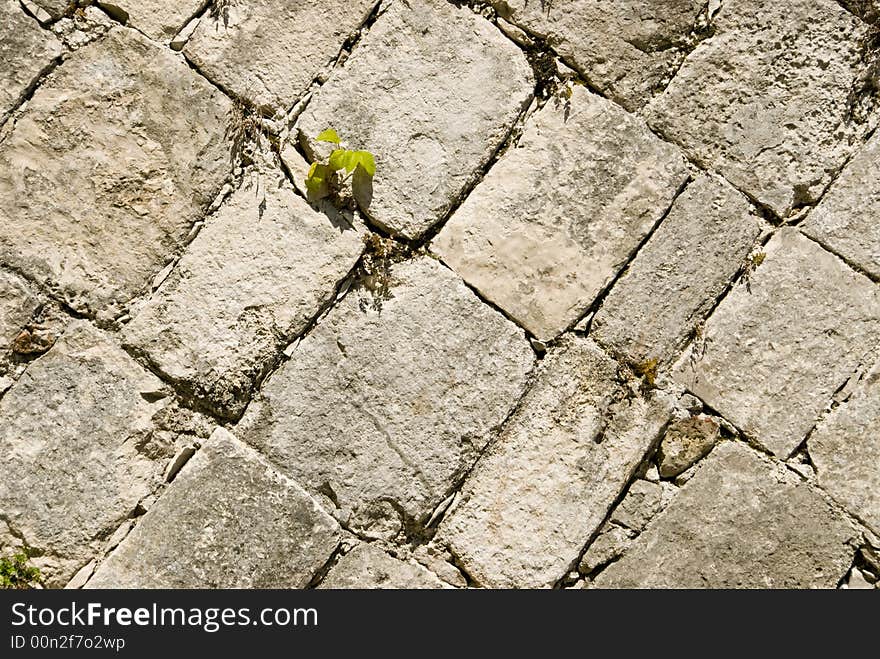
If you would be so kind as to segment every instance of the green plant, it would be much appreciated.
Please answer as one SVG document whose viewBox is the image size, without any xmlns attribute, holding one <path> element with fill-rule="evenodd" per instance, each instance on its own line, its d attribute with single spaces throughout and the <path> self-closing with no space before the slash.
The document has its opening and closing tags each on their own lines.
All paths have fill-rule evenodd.
<svg viewBox="0 0 880 659">
<path fill-rule="evenodd" d="M 344 182 L 351 176 L 356 198 L 358 187 L 369 187 L 376 170 L 375 157 L 370 151 L 356 151 L 340 148 L 341 141 L 335 129 L 329 128 L 320 133 L 315 139 L 320 142 L 332 143 L 338 146 L 330 154 L 326 162 L 314 162 L 310 168 L 305 183 L 309 198 L 315 202 L 339 190 Z M 340 179 L 340 173 L 344 171 L 346 175 Z"/>
<path fill-rule="evenodd" d="M 40 573 L 38 569 L 27 564 L 28 556 L 23 553 L 16 553 L 10 558 L 0 557 L 0 589 L 26 589 L 31 587 L 40 580 Z"/>
</svg>

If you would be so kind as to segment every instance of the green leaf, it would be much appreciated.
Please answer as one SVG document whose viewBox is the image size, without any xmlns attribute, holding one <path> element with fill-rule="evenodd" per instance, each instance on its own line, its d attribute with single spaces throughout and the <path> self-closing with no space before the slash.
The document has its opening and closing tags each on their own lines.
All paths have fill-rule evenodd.
<svg viewBox="0 0 880 659">
<path fill-rule="evenodd" d="M 329 168 L 333 171 L 337 171 L 346 167 L 346 157 L 347 151 L 342 149 L 336 149 L 331 154 L 329 158 Z"/>
<path fill-rule="evenodd" d="M 372 153 L 365 151 L 354 152 L 355 161 L 355 167 L 359 165 L 370 177 L 374 176 L 376 169 L 375 159 Z"/>
<path fill-rule="evenodd" d="M 335 129 L 329 128 L 320 133 L 316 138 L 317 141 L 333 143 L 338 145 L 341 141 Z"/>
<path fill-rule="evenodd" d="M 330 191 L 329 180 L 333 173 L 328 166 L 318 163 L 313 163 L 310 168 L 305 183 L 308 195 L 311 199 L 316 200 L 320 199 L 328 195 Z"/>
</svg>

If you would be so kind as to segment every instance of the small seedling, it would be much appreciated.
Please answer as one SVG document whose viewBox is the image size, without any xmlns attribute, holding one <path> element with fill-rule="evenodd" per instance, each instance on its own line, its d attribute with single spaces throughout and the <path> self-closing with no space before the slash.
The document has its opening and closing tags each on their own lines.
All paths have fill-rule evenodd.
<svg viewBox="0 0 880 659">
<path fill-rule="evenodd" d="M 356 151 L 339 148 L 341 141 L 335 129 L 329 128 L 320 133 L 315 139 L 320 142 L 332 143 L 338 147 L 330 153 L 326 163 L 320 162 L 315 162 L 311 165 L 305 183 L 309 198 L 313 201 L 319 200 L 339 191 L 342 185 L 351 177 L 356 198 L 358 196 L 356 188 L 369 186 L 376 171 L 375 157 L 370 151 Z M 341 172 L 345 172 L 345 176 L 341 177 Z"/>
<path fill-rule="evenodd" d="M 40 573 L 38 569 L 27 564 L 28 557 L 23 553 L 16 553 L 10 558 L 0 557 L 0 589 L 25 589 L 33 587 L 40 579 Z"/>
</svg>

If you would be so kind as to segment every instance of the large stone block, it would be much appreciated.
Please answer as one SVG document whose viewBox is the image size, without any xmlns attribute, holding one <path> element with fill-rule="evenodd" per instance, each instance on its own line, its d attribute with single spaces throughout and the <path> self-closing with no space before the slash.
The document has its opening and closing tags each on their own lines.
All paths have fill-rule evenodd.
<svg viewBox="0 0 880 659">
<path fill-rule="evenodd" d="M 206 443 L 184 467 L 160 498 L 114 552 L 103 562 L 87 584 L 87 588 L 304 588 L 327 561 L 339 542 L 341 535 L 338 524 L 295 482 L 281 474 L 252 449 L 247 447 L 222 428 L 218 428 Z"/>
<path fill-rule="evenodd" d="M 343 556 L 327 575 L 318 588 L 325 589 L 441 589 L 450 587 L 431 572 L 412 560 L 403 560 L 393 557 L 381 549 L 369 544 L 362 544 Z"/>
<path fill-rule="evenodd" d="M 543 359 L 535 382 L 498 439 L 481 459 L 463 487 L 460 502 L 441 524 L 435 541 L 446 544 L 465 570 L 482 586 L 507 588 L 550 587 L 572 568 L 589 539 L 596 533 L 669 418 L 669 407 L 657 396 L 643 397 L 626 384 L 619 366 L 588 339 L 567 338 Z"/>
<path fill-rule="evenodd" d="M 850 543 L 857 535 L 851 525 L 805 482 L 781 465 L 775 465 L 742 444 L 726 443 L 716 449 L 664 511 L 658 514 L 625 555 L 600 574 L 593 585 L 605 588 L 834 588 L 851 566 L 854 551 Z"/>
<path fill-rule="evenodd" d="M 106 539 L 162 481 L 163 470 L 175 451 L 165 437 L 154 432 L 153 416 L 166 405 L 162 383 L 86 322 L 76 320 L 47 354 L 29 365 L 27 371 L 0 401 L 0 502 L 0 519 L 35 552 L 48 585 L 59 586 L 98 552 Z"/>
<path fill-rule="evenodd" d="M 859 74 L 867 26 L 832 0 L 792 0 L 788 2 L 766 2 L 762 0 L 724 0 L 715 19 L 715 34 L 692 52 L 665 91 L 644 110 L 649 124 L 682 146 L 702 164 L 717 171 L 739 188 L 784 218 L 803 204 L 815 202 L 870 126 L 850 121 L 850 93 Z"/>
<path fill-rule="evenodd" d="M 426 256 L 393 266 L 391 296 L 378 310 L 370 306 L 362 310 L 351 292 L 299 343 L 290 360 L 268 378 L 242 420 L 241 437 L 264 452 L 281 470 L 318 495 L 350 526 L 378 536 L 396 535 L 403 523 L 424 522 L 479 455 L 521 395 L 535 357 L 521 330 L 478 299 L 453 273 Z"/>
<path fill-rule="evenodd" d="M 552 339 L 579 318 L 624 265 L 667 210 L 689 174 L 678 149 L 654 137 L 642 121 L 604 99 L 576 85 L 569 105 L 549 103 L 529 120 L 517 147 L 508 151 L 477 186 L 432 243 L 431 249 L 471 284 L 541 340 Z"/>
<path fill-rule="evenodd" d="M 137 29 L 153 39 L 167 43 L 206 5 L 205 0 L 113 0 L 109 1 L 97 0 L 97 4 L 113 16 L 125 21 L 129 25 Z"/>
<path fill-rule="evenodd" d="M 112 312 L 141 291 L 183 245 L 192 225 L 214 199 L 229 171 L 229 145 L 223 140 L 229 101 L 169 50 L 159 48 L 131 29 L 116 28 L 100 41 L 78 50 L 39 87 L 12 132 L 0 145 L 0 259 L 50 289 L 80 313 Z"/>
<path fill-rule="evenodd" d="M 369 150 L 376 155 L 377 169 L 372 186 L 372 197 L 366 211 L 376 223 L 397 234 L 414 240 L 443 218 L 477 180 L 481 170 L 507 136 L 519 114 L 531 99 L 534 85 L 533 74 L 523 53 L 489 22 L 464 7 L 455 7 L 444 0 L 414 0 L 391 4 L 359 44 L 346 64 L 317 92 L 297 124 L 301 141 L 309 153 L 322 153 L 320 145 L 312 140 L 324 129 L 334 126 L 350 148 Z"/>
<path fill-rule="evenodd" d="M 797 448 L 831 401 L 833 393 L 846 382 L 866 354 L 880 342 L 880 291 L 871 281 L 851 270 L 840 260 L 794 229 L 782 228 L 766 246 L 764 262 L 749 276 L 749 283 L 740 283 L 726 296 L 706 324 L 702 343 L 686 351 L 676 368 L 678 380 L 710 406 L 777 456 L 786 457 Z"/>
<path fill-rule="evenodd" d="M 236 418 L 247 404 L 255 383 L 264 375 L 285 345 L 306 327 L 323 305 L 334 297 L 336 286 L 353 267 L 363 249 L 362 230 L 356 230 L 339 215 L 328 216 L 312 209 L 288 184 L 266 183 L 261 195 L 256 184 L 246 184 L 225 201 L 218 213 L 209 220 L 165 281 L 137 313 L 123 333 L 125 343 L 139 351 L 163 373 L 222 415 Z"/>
</svg>

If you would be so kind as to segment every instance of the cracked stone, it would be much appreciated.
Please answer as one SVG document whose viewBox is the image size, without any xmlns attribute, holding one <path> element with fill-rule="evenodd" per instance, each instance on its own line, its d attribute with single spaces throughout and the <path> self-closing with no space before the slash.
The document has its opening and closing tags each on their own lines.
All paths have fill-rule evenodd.
<svg viewBox="0 0 880 659">
<path fill-rule="evenodd" d="M 498 305 L 540 340 L 550 340 L 574 323 L 613 279 L 664 214 L 689 175 L 679 150 L 653 136 L 641 120 L 603 99 L 575 85 L 569 105 L 549 103 L 529 119 L 517 147 L 508 151 L 494 166 L 449 221 L 431 245 L 435 251 L 485 297 Z"/>
<path fill-rule="evenodd" d="M 109 341 L 108 337 L 83 321 L 74 321 L 48 354 L 30 364 L 24 376 L 0 399 L 0 471 L 16 478 L 0 480 L 0 516 L 18 530 L 42 558 L 41 570 L 49 586 L 61 586 L 100 549 L 104 541 L 134 509 L 139 502 L 161 483 L 163 471 L 175 449 L 154 433 L 152 417 L 166 405 L 163 399 L 151 402 L 143 393 L 161 390 L 162 383 Z"/>
<path fill-rule="evenodd" d="M 706 324 L 704 347 L 698 356 L 687 350 L 676 367 L 676 378 L 720 414 L 779 457 L 786 458 L 796 449 L 831 401 L 834 393 L 858 367 L 865 353 L 880 342 L 880 293 L 876 285 L 796 230 L 784 227 L 767 243 L 764 262 L 750 275 L 748 284 L 739 284 L 727 295 Z"/>
<path fill-rule="evenodd" d="M 730 182 L 784 218 L 801 205 L 815 202 L 870 126 L 848 121 L 848 98 L 858 73 L 867 26 L 832 0 L 794 0 L 783 3 L 768 3 L 761 0 L 725 0 L 715 19 L 715 35 L 696 47 L 663 93 L 644 110 L 650 125 L 681 145 L 703 165 L 721 173 Z"/>
<path fill-rule="evenodd" d="M 207 442 L 187 464 L 165 492 L 113 553 L 98 568 L 86 588 L 304 588 L 332 554 L 341 539 L 340 527 L 297 483 L 279 472 L 254 450 L 247 447 L 222 428 L 218 428 Z"/>
<path fill-rule="evenodd" d="M 312 209 L 287 183 L 266 182 L 263 186 L 250 178 L 209 220 L 157 292 L 137 312 L 123 332 L 125 344 L 144 354 L 157 369 L 184 387 L 220 415 L 234 418 L 240 415 L 248 401 L 255 383 L 264 375 L 284 346 L 305 329 L 324 304 L 332 300 L 337 285 L 353 268 L 363 249 L 362 230 L 356 230 L 337 214 L 329 216 Z"/>
<path fill-rule="evenodd" d="M 406 561 L 393 557 L 384 551 L 370 544 L 362 544 L 340 558 L 339 562 L 331 569 L 320 585 L 318 589 L 438 589 L 451 587 L 431 572 L 414 561 Z"/>
<path fill-rule="evenodd" d="M 358 30 L 376 4 L 376 0 L 325 0 L 319 3 L 282 0 L 252 0 L 246 3 L 238 2 L 227 3 L 226 9 L 204 16 L 182 52 L 208 78 L 237 96 L 247 99 L 258 107 L 286 111 L 307 89 L 314 79 L 336 57 L 347 38 Z"/>
<path fill-rule="evenodd" d="M 0 145 L 0 169 L 7 174 L 0 180 L 0 260 L 54 291 L 79 313 L 110 311 L 147 287 L 155 274 L 165 265 L 168 255 L 182 248 L 190 228 L 213 199 L 229 171 L 228 147 L 223 138 L 229 101 L 169 51 L 157 47 L 131 29 L 115 28 L 102 40 L 77 51 L 40 86 L 7 138 Z"/>
<path fill-rule="evenodd" d="M 819 485 L 854 515 L 865 522 L 876 532 L 880 532 L 880 433 L 880 364 L 866 376 L 858 390 L 845 402 L 832 411 L 818 426 L 808 439 L 808 452 L 815 467 Z"/>
<path fill-rule="evenodd" d="M 71 3 L 71 0 L 30 0 L 36 5 L 46 11 L 53 20 L 62 17 L 70 7 Z"/>
<path fill-rule="evenodd" d="M 636 540 L 624 556 L 601 573 L 593 583 L 598 588 L 833 588 L 849 570 L 854 551 L 850 544 L 856 536 L 855 529 L 814 490 L 795 475 L 739 443 L 727 442 L 718 447 L 669 505 Z"/>
<path fill-rule="evenodd" d="M 492 444 L 465 483 L 460 503 L 441 523 L 435 541 L 447 545 L 465 570 L 482 586 L 498 588 L 550 587 L 567 573 L 626 486 L 668 419 L 671 406 L 657 397 L 642 398 L 619 379 L 618 365 L 589 340 L 566 336 L 542 361 L 535 381 L 496 442 Z"/>
<path fill-rule="evenodd" d="M 389 231 L 414 240 L 443 218 L 479 178 L 480 170 L 502 144 L 516 120 L 532 98 L 534 83 L 532 71 L 523 53 L 490 23 L 465 8 L 454 7 L 444 0 L 413 0 L 390 5 L 358 45 L 350 59 L 319 89 L 298 122 L 299 137 L 308 154 L 327 150 L 312 139 L 329 126 L 336 127 L 349 148 L 369 150 L 376 155 L 377 165 L 371 199 L 366 211 L 372 220 Z"/>
<path fill-rule="evenodd" d="M 631 536 L 632 532 L 618 526 L 611 525 L 600 533 L 590 545 L 579 563 L 579 573 L 586 575 L 590 574 L 600 567 L 606 565 L 621 556 L 631 544 Z"/>
<path fill-rule="evenodd" d="M 167 44 L 205 4 L 204 0 L 114 0 L 110 2 L 98 0 L 97 4 L 112 15 L 120 17 L 129 25 L 144 33 L 151 38 Z"/>
<path fill-rule="evenodd" d="M 61 44 L 52 34 L 40 28 L 39 24 L 25 14 L 17 0 L 0 0 L 0 61 L 0 124 L 18 104 L 28 89 L 62 52 Z"/>
<path fill-rule="evenodd" d="M 751 250 L 763 227 L 743 196 L 719 178 L 702 175 L 690 184 L 676 200 L 667 216 L 612 289 L 593 321 L 593 336 L 600 343 L 635 365 L 654 358 L 665 365 L 673 361 L 680 353 L 694 328 L 710 311 Z"/>
<path fill-rule="evenodd" d="M 718 423 L 711 417 L 702 414 L 674 422 L 668 428 L 658 450 L 658 460 L 660 476 L 664 478 L 673 478 L 683 473 L 698 461 L 707 455 L 721 438 L 721 429 Z"/>
<path fill-rule="evenodd" d="M 640 533 L 652 518 L 658 513 L 661 508 L 663 496 L 663 486 L 658 483 L 653 483 L 646 480 L 636 480 L 630 487 L 625 496 L 610 517 L 610 521 Z"/>
<path fill-rule="evenodd" d="M 541 39 L 588 80 L 592 86 L 630 110 L 641 108 L 670 76 L 693 37 L 692 32 L 705 6 L 704 0 L 666 0 L 652 3 L 641 0 L 571 0 L 561 5 L 530 0 L 490 0 L 500 16 Z"/>
<path fill-rule="evenodd" d="M 857 568 L 853 568 L 846 583 L 848 589 L 874 589 L 874 587 L 865 577 L 865 573 Z"/>
<path fill-rule="evenodd" d="M 424 523 L 460 476 L 468 470 L 521 395 L 535 357 L 521 330 L 478 299 L 455 275 L 432 258 L 420 257 L 392 267 L 390 297 L 379 308 L 360 304 L 354 291 L 341 300 L 298 345 L 290 361 L 269 377 L 242 420 L 242 438 L 266 453 L 275 464 L 341 513 L 351 511 L 350 524 L 361 531 L 386 536 L 400 529 L 399 515 Z"/>
<path fill-rule="evenodd" d="M 40 300 L 27 283 L 16 275 L 0 270 L 0 373 L 2 373 L 3 356 L 8 351 L 12 349 L 13 343 L 40 305 Z"/>
<path fill-rule="evenodd" d="M 876 134 L 868 143 L 850 162 L 817 207 L 812 211 L 800 227 L 805 233 L 828 247 L 875 278 L 880 280 L 880 224 L 876 221 L 880 208 L 880 134 Z"/>
</svg>

